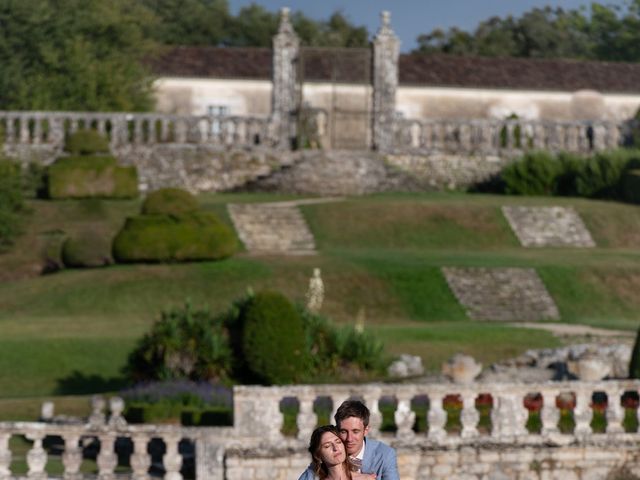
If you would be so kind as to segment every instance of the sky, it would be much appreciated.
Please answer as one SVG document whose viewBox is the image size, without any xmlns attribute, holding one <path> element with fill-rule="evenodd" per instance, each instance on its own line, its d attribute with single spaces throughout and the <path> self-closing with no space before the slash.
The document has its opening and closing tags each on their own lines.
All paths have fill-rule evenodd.
<svg viewBox="0 0 640 480">
<path fill-rule="evenodd" d="M 436 28 L 448 29 L 453 26 L 472 31 L 478 23 L 493 16 L 504 17 L 510 15 L 516 17 L 533 8 L 548 5 L 565 9 L 576 9 L 590 4 L 592 0 L 430 0 L 229 0 L 232 13 L 236 14 L 241 7 L 254 3 L 260 4 L 270 11 L 276 11 L 283 7 L 288 7 L 293 11 L 301 11 L 308 16 L 317 20 L 326 20 L 335 10 L 341 10 L 353 24 L 366 26 L 372 35 L 376 32 L 380 23 L 380 11 L 387 10 L 391 12 L 392 26 L 396 34 L 401 39 L 401 50 L 405 52 L 416 47 L 416 39 L 419 34 L 429 32 Z M 606 0 L 598 3 L 609 4 L 623 4 L 622 0 Z"/>
</svg>

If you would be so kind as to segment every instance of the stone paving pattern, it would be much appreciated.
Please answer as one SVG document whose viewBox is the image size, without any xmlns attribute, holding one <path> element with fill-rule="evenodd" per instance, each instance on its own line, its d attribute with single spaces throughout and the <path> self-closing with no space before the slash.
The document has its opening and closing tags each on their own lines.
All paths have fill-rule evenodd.
<svg viewBox="0 0 640 480">
<path fill-rule="evenodd" d="M 239 237 L 249 252 L 258 253 L 310 254 L 315 253 L 315 243 L 314 238 L 296 204 L 284 203 L 242 204 L 228 204 L 229 213 Z"/>
<path fill-rule="evenodd" d="M 534 269 L 510 268 L 468 268 L 444 267 L 442 271 L 450 288 L 458 300 L 465 308 L 470 318 L 480 320 L 511 321 L 532 321 L 546 319 L 559 319 L 560 315 L 555 303 Z"/>
<path fill-rule="evenodd" d="M 502 211 L 521 244 L 526 247 L 595 247 L 595 243 L 578 213 L 571 207 L 561 207 L 557 206 L 547 207 L 503 206 Z"/>
</svg>

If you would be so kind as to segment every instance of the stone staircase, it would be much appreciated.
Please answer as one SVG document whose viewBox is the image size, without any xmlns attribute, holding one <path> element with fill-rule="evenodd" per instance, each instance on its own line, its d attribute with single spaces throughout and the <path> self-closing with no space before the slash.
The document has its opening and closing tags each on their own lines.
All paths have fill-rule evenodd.
<svg viewBox="0 0 640 480">
<path fill-rule="evenodd" d="M 533 321 L 545 319 L 559 320 L 560 316 L 557 306 L 535 270 L 524 268 L 464 268 L 444 267 L 442 271 L 451 290 L 461 305 L 465 307 L 468 317 L 472 319 L 502 321 Z"/>
<path fill-rule="evenodd" d="M 295 202 L 275 202 L 273 203 L 251 204 L 228 204 L 228 211 L 240 239 L 249 253 L 264 254 L 281 254 L 294 255 L 315 254 L 315 243 L 314 238 Z"/>
<path fill-rule="evenodd" d="M 595 243 L 578 213 L 571 207 L 553 206 L 547 207 L 511 206 L 503 206 L 502 211 L 522 246 L 527 247 L 595 247 Z"/>
</svg>

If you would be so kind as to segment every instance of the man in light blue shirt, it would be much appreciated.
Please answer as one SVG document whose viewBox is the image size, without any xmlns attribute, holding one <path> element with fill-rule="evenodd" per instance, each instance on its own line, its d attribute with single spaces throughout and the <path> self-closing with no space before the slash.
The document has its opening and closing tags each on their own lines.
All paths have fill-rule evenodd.
<svg viewBox="0 0 640 480">
<path fill-rule="evenodd" d="M 364 474 L 374 474 L 376 480 L 399 480 L 397 465 L 396 453 L 394 449 L 383 443 L 366 437 L 369 430 L 369 421 L 370 413 L 368 409 L 362 402 L 353 400 L 346 400 L 338 409 L 334 417 L 342 439 L 345 444 L 347 452 L 351 459 L 352 464 L 359 466 L 359 471 Z M 299 480 L 314 480 L 314 475 L 309 467 L 299 478 Z"/>
</svg>

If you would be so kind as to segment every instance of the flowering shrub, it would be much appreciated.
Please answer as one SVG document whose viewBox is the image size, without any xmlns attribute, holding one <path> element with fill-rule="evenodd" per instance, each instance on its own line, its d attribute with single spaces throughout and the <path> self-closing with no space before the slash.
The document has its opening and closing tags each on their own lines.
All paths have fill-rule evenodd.
<svg viewBox="0 0 640 480">
<path fill-rule="evenodd" d="M 161 422 L 166 421 L 188 425 L 230 425 L 232 421 L 232 393 L 230 388 L 222 385 L 205 382 L 195 382 L 184 380 L 172 380 L 161 382 L 149 382 L 141 383 L 120 393 L 127 405 L 125 413 L 126 418 L 132 423 L 149 422 Z"/>
</svg>

